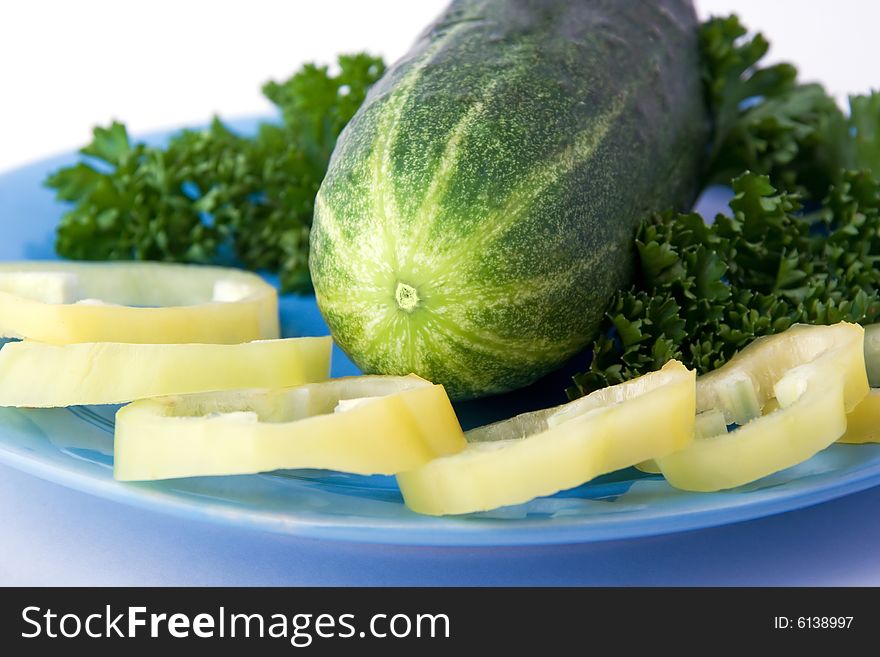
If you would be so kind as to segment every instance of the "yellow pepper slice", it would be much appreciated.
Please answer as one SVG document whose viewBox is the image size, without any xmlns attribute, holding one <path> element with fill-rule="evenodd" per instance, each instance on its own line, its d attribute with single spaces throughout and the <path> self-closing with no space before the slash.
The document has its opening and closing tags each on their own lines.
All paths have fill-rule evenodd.
<svg viewBox="0 0 880 657">
<path fill-rule="evenodd" d="M 277 291 L 257 275 L 236 269 L 161 263 L 85 263 L 29 261 L 0 263 L 0 338 L 23 338 L 54 344 L 97 342 L 154 343 L 206 343 L 233 344 L 279 337 Z"/>
<path fill-rule="evenodd" d="M 167 397 L 136 402 L 121 409 L 116 416 L 115 477 L 121 480 L 149 480 L 196 476 L 246 474 L 291 468 L 320 468 L 363 474 L 391 474 L 416 467 L 434 458 L 459 451 L 467 444 L 444 388 L 412 375 L 406 377 L 374 376 L 344 378 L 282 390 L 249 390 L 211 394 Z"/>
<path fill-rule="evenodd" d="M 837 442 L 851 444 L 859 444 L 880 442 L 880 388 L 872 388 L 868 395 L 862 401 L 847 417 L 847 426 L 845 435 Z"/>
<path fill-rule="evenodd" d="M 434 460 L 419 468 L 399 474 L 397 480 L 407 506 L 416 512 L 433 515 L 458 514 L 481 511 L 521 503 L 582 484 L 600 475 L 676 451 L 691 441 L 694 432 L 695 374 L 679 362 L 671 361 L 661 370 L 627 382 L 597 391 L 588 396 L 561 406 L 526 414 L 473 430 L 467 434 L 469 444 L 463 452 Z"/>
<path fill-rule="evenodd" d="M 714 409 L 696 414 L 694 429 L 694 438 L 699 439 L 716 435 L 727 432 L 727 424 L 723 414 L 721 411 Z M 661 474 L 660 468 L 653 459 L 636 464 L 634 467 L 643 472 L 650 474 Z"/>
<path fill-rule="evenodd" d="M 114 404 L 152 397 L 255 387 L 286 387 L 324 380 L 329 376 L 332 341 L 329 336 L 258 341 L 235 345 L 173 344 L 82 343 L 67 345 L 49 345 L 30 341 L 12 342 L 0 349 L 0 406 L 33 407 L 57 407 L 86 404 Z"/>
<path fill-rule="evenodd" d="M 723 411 L 726 422 L 741 425 L 737 430 L 695 440 L 682 450 L 657 460 L 659 468 L 671 485 L 685 490 L 714 491 L 740 486 L 804 461 L 831 444 L 846 432 L 847 413 L 855 408 L 869 391 L 863 352 L 863 328 L 854 324 L 840 323 L 832 326 L 794 326 L 783 333 L 758 339 L 720 368 L 697 380 L 697 410 L 701 412 L 713 409 Z M 763 408 L 767 403 L 778 403 L 779 408 L 762 416 Z"/>
<path fill-rule="evenodd" d="M 872 388 L 870 392 L 864 399 L 848 416 L 848 421 L 846 433 L 838 442 L 842 443 L 859 444 L 874 442 L 880 442 L 880 324 L 865 326 L 865 343 L 864 348 L 866 367 L 870 384 Z"/>
</svg>

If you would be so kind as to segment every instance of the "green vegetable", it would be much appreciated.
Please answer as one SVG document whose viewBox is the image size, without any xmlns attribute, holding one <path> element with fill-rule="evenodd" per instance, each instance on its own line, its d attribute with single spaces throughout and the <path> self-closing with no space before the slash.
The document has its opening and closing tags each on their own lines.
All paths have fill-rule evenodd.
<svg viewBox="0 0 880 657">
<path fill-rule="evenodd" d="M 732 217 L 719 214 L 710 227 L 699 214 L 664 213 L 643 224 L 636 242 L 638 253 L 638 284 L 618 294 L 608 309 L 589 370 L 575 377 L 575 385 L 568 393 L 573 398 L 660 368 L 670 358 L 676 358 L 703 374 L 720 367 L 756 337 L 778 333 L 796 323 L 829 324 L 845 321 L 866 324 L 880 320 L 880 181 L 865 172 L 846 172 L 818 209 L 804 216 L 796 194 L 777 193 L 767 177 L 749 173 L 733 180 Z"/>
<path fill-rule="evenodd" d="M 871 170 L 876 175 L 880 176 L 880 92 L 876 91 L 868 95 L 862 96 L 850 96 L 851 113 L 849 118 L 847 135 L 851 137 L 851 161 L 857 167 Z"/>
<path fill-rule="evenodd" d="M 820 84 L 798 84 L 796 68 L 787 62 L 761 68 L 760 62 L 770 46 L 761 34 L 749 35 L 736 16 L 709 19 L 701 28 L 700 36 L 703 59 L 703 76 L 708 105 L 713 117 L 713 135 L 704 182 L 728 185 L 731 179 L 745 171 L 769 175 L 773 186 L 788 191 L 798 191 L 815 200 L 823 198 L 831 184 L 838 183 L 843 169 L 871 169 L 880 175 L 880 94 L 850 98 L 851 114 L 847 118 Z"/>
<path fill-rule="evenodd" d="M 373 90 L 339 141 L 317 201 L 310 262 L 318 303 L 338 343 L 366 372 L 416 373 L 446 386 L 452 397 L 465 398 L 517 388 L 552 370 L 589 343 L 611 296 L 632 277 L 631 245 L 635 229 L 646 213 L 673 205 L 686 205 L 693 197 L 708 130 L 699 77 L 697 23 L 691 3 L 679 0 L 627 4 L 616 1 L 513 3 L 496 0 L 457 1 Z"/>
<path fill-rule="evenodd" d="M 645 220 L 637 239 L 638 273 L 634 287 L 618 294 L 607 309 L 589 370 L 574 377 L 571 398 L 657 369 L 674 357 L 703 373 L 720 367 L 755 337 L 778 333 L 795 323 L 829 324 L 841 321 L 868 323 L 880 320 L 880 236 L 880 186 L 871 173 L 880 174 L 880 93 L 850 97 L 851 112 L 847 118 L 819 85 L 798 85 L 796 68 L 786 63 L 764 68 L 757 65 L 769 47 L 761 34 L 745 39 L 746 31 L 735 16 L 708 20 L 701 28 L 704 85 L 714 124 L 710 159 L 704 176 L 707 183 L 732 184 L 737 196 L 731 201 L 733 219 L 719 215 L 709 227 L 699 215 L 670 212 Z"/>
<path fill-rule="evenodd" d="M 217 118 L 206 130 L 186 130 L 173 137 L 164 148 L 131 142 L 124 125 L 115 122 L 107 128 L 95 128 L 93 142 L 81 151 L 86 158 L 51 175 L 45 183 L 56 191 L 57 199 L 74 204 L 58 226 L 56 248 L 60 256 L 90 260 L 138 259 L 229 264 L 229 260 L 250 268 L 278 272 L 283 290 L 307 291 L 311 288 L 307 266 L 309 229 L 315 196 L 338 134 L 365 98 L 367 88 L 385 72 L 381 60 L 363 54 L 339 57 L 339 73 L 309 63 L 284 83 L 268 83 L 263 93 L 280 108 L 283 123 L 263 123 L 254 137 L 238 136 Z"/>
</svg>

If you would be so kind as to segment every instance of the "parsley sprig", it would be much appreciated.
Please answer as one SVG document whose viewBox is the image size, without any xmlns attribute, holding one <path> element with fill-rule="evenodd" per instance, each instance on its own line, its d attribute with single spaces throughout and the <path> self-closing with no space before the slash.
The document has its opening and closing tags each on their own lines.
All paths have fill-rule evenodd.
<svg viewBox="0 0 880 657">
<path fill-rule="evenodd" d="M 704 86 L 714 125 L 709 162 L 705 171 L 704 183 L 729 185 L 732 178 L 746 171 L 768 175 L 778 188 L 802 193 L 806 199 L 821 200 L 831 185 L 839 182 L 844 169 L 871 168 L 880 173 L 880 93 L 851 97 L 848 118 L 820 84 L 799 84 L 796 67 L 786 62 L 762 67 L 761 62 L 770 45 L 761 34 L 751 35 L 735 16 L 710 19 L 701 26 L 701 44 Z"/>
<path fill-rule="evenodd" d="M 338 72 L 332 74 L 327 67 L 308 64 L 283 83 L 269 82 L 262 91 L 278 107 L 282 122 L 261 124 L 255 136 L 241 136 L 216 117 L 206 130 L 185 130 L 171 138 L 164 148 L 131 141 L 123 123 L 95 128 L 93 142 L 81 150 L 84 159 L 51 175 L 45 183 L 56 191 L 57 199 L 74 204 L 57 226 L 56 249 L 59 255 L 75 259 L 98 260 L 141 259 L 204 263 L 240 264 L 248 268 L 278 273 L 283 291 L 307 292 L 311 289 L 308 267 L 308 239 L 314 200 L 338 135 L 363 101 L 367 90 L 385 72 L 382 60 L 363 54 L 338 57 Z"/>
<path fill-rule="evenodd" d="M 732 217 L 720 213 L 709 226 L 700 215 L 668 212 L 643 223 L 637 238 L 638 280 L 634 287 L 618 294 L 607 312 L 604 327 L 592 350 L 594 354 L 589 370 L 576 376 L 569 396 L 576 397 L 660 368 L 669 359 L 676 358 L 702 373 L 719 367 L 756 337 L 781 332 L 795 323 L 829 324 L 841 321 L 873 323 L 880 315 L 880 182 L 867 172 L 845 172 L 819 210 L 804 216 L 797 194 L 775 190 L 768 177 L 747 172 L 733 181 Z"/>
</svg>

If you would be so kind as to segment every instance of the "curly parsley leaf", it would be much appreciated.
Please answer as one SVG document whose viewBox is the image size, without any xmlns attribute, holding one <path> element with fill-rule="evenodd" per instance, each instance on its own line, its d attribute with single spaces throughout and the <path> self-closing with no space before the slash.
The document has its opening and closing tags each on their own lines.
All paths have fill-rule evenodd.
<svg viewBox="0 0 880 657">
<path fill-rule="evenodd" d="M 56 233 L 56 251 L 64 257 L 92 260 L 146 259 L 187 262 L 234 264 L 278 273 L 283 291 L 306 292 L 311 286 L 308 271 L 308 236 L 314 200 L 338 135 L 363 101 L 368 89 L 385 71 L 381 60 L 364 54 L 340 56 L 337 73 L 309 63 L 284 83 L 268 82 L 263 93 L 279 107 L 282 123 L 263 123 L 253 137 L 238 135 L 216 118 L 206 130 L 186 130 L 172 137 L 164 148 L 132 142 L 123 123 L 95 128 L 92 142 L 81 150 L 83 161 L 53 173 L 45 183 L 56 191 L 57 198 L 74 205 L 62 218 Z"/>
<path fill-rule="evenodd" d="M 733 180 L 732 216 L 719 214 L 709 226 L 700 215 L 668 213 L 655 216 L 641 226 L 637 241 L 637 280 L 633 287 L 617 294 L 606 313 L 599 338 L 595 341 L 589 370 L 576 376 L 569 394 L 572 398 L 656 370 L 673 357 L 702 373 L 716 369 L 756 337 L 781 332 L 795 323 L 828 324 L 844 321 L 870 323 L 880 320 L 880 181 L 867 172 L 846 171 L 816 211 L 803 215 L 797 194 L 777 191 L 766 176 L 747 173 Z"/>
<path fill-rule="evenodd" d="M 806 198 L 816 201 L 824 196 L 830 185 L 840 181 L 841 172 L 846 169 L 870 169 L 880 172 L 880 93 L 851 97 L 849 118 L 820 84 L 800 84 L 795 66 L 787 63 L 761 66 L 770 44 L 761 34 L 750 35 L 736 16 L 709 19 L 701 27 L 700 38 L 706 99 L 713 121 L 713 134 L 703 184 L 729 184 L 731 179 L 744 171 L 768 175 L 773 185 L 780 189 L 801 192 Z"/>
<path fill-rule="evenodd" d="M 338 59 L 339 71 L 337 75 L 330 75 L 327 67 L 307 64 L 295 75 L 286 81 L 280 83 L 272 81 L 263 86 L 263 94 L 280 108 L 285 125 L 297 136 L 297 145 L 311 159 L 325 168 L 336 142 L 336 138 L 364 101 L 369 87 L 384 74 L 385 66 L 381 60 L 364 54 L 340 55 Z"/>
</svg>

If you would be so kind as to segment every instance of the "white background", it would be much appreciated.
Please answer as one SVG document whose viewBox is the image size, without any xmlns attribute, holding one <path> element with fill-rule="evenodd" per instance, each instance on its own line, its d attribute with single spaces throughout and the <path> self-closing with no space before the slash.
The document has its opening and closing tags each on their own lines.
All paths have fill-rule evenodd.
<svg viewBox="0 0 880 657">
<path fill-rule="evenodd" d="M 422 28 L 445 6 L 447 0 L 246 0 L 154 0 L 150 3 L 97 0 L 3 0 L 0 4 L 0 170 L 53 153 L 81 146 L 89 139 L 91 126 L 115 118 L 126 121 L 133 132 L 206 122 L 215 112 L 227 117 L 266 113 L 270 106 L 261 96 L 259 86 L 269 78 L 285 78 L 304 61 L 331 62 L 337 53 L 366 50 L 382 55 L 390 62 L 404 53 Z M 876 0 L 703 0 L 697 2 L 701 16 L 737 11 L 749 27 L 764 31 L 773 44 L 772 57 L 796 62 L 807 79 L 823 81 L 839 98 L 880 85 L 878 46 L 880 3 Z"/>
</svg>

